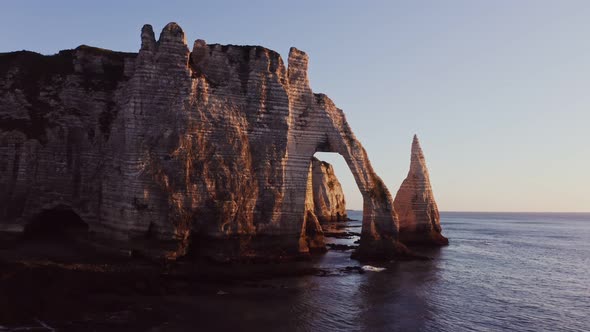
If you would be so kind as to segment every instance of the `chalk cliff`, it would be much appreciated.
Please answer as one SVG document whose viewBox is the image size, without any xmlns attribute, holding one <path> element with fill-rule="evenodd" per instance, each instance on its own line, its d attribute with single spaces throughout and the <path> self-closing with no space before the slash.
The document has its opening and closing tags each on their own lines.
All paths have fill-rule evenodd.
<svg viewBox="0 0 590 332">
<path fill-rule="evenodd" d="M 314 202 L 313 173 L 313 162 L 309 167 L 309 174 L 307 180 L 305 203 L 305 207 L 304 224 L 300 240 L 302 242 L 302 246 L 307 245 L 310 251 L 318 251 L 316 252 L 326 251 L 326 247 L 323 230 L 320 224 L 320 221 L 315 211 L 316 211 Z"/>
<path fill-rule="evenodd" d="M 311 171 L 313 204 L 314 212 L 321 223 L 341 221 L 347 220 L 346 205 L 343 191 L 341 185 L 334 172 L 332 165 L 326 162 L 321 161 L 314 157 L 311 164 Z"/>
<path fill-rule="evenodd" d="M 399 224 L 400 240 L 406 244 L 439 245 L 444 245 L 448 244 L 448 240 L 441 234 L 440 217 L 437 205 L 434 198 L 429 178 L 429 174 L 422 149 L 417 136 L 415 135 L 412 142 L 410 170 L 397 193 L 394 202 L 394 206 L 399 218 Z"/>
<path fill-rule="evenodd" d="M 51 209 L 68 209 L 79 215 L 88 225 L 93 238 L 118 246 L 172 258 L 184 255 L 202 255 L 219 260 L 254 257 L 284 257 L 304 255 L 323 242 L 318 222 L 306 217 L 306 194 L 312 157 L 316 151 L 339 152 L 350 167 L 364 200 L 362 234 L 357 258 L 393 258 L 406 249 L 398 242 L 398 223 L 390 193 L 372 168 L 366 152 L 351 130 L 342 111 L 325 95 L 312 93 L 307 76 L 308 56 L 303 52 L 292 47 L 286 67 L 278 53 L 262 47 L 209 44 L 197 39 L 189 52 L 182 28 L 171 22 L 162 31 L 157 41 L 150 25 L 143 26 L 139 53 L 121 53 L 85 46 L 48 56 L 25 51 L 0 54 L 0 231 L 18 233 L 36 216 Z"/>
</svg>

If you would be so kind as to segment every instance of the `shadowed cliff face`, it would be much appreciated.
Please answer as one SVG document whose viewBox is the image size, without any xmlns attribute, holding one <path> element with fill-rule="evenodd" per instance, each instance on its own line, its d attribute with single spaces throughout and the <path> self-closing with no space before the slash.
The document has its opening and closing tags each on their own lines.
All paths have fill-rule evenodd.
<svg viewBox="0 0 590 332">
<path fill-rule="evenodd" d="M 308 55 L 294 48 L 290 50 L 287 68 L 277 53 L 259 46 L 224 46 L 197 40 L 189 52 L 182 29 L 171 22 L 162 31 L 157 42 L 151 26 L 145 25 L 141 34 L 142 44 L 138 54 L 118 53 L 84 46 L 52 56 L 21 52 L 0 55 L 0 201 L 0 230 L 19 232 L 38 214 L 58 206 L 67 206 L 88 224 L 90 232 L 100 238 L 116 239 L 118 245 L 172 258 L 187 254 L 224 259 L 265 256 L 283 257 L 303 254 L 324 244 L 319 224 L 306 214 L 306 193 L 312 156 L 317 151 L 340 153 L 350 167 L 364 200 L 362 237 L 357 255 L 361 258 L 392 258 L 405 249 L 398 242 L 398 225 L 390 193 L 373 170 L 363 147 L 356 139 L 343 114 L 328 97 L 311 91 L 307 76 Z M 310 243 L 308 234 L 316 234 Z"/>
<path fill-rule="evenodd" d="M 118 175 L 107 168 L 107 161 L 113 157 L 112 143 L 109 139 L 114 121 L 120 111 L 120 94 L 132 75 L 136 54 L 115 52 L 81 45 L 74 50 L 66 50 L 52 56 L 44 56 L 26 51 L 0 54 L 0 230 L 21 232 L 25 225 L 44 210 L 64 203 L 72 207 L 87 223 L 95 225 L 100 224 L 104 210 L 101 189 L 105 181 L 104 174 L 109 173 L 109 177 L 114 179 Z"/>
<path fill-rule="evenodd" d="M 394 205 L 399 217 L 400 223 L 400 239 L 403 243 L 410 244 L 444 245 L 448 244 L 448 240 L 441 234 L 440 217 L 437 205 L 431 188 L 428 171 L 423 153 L 416 135 L 415 134 L 412 145 L 410 170 L 407 177 L 403 182 L 395 198 Z"/>
</svg>

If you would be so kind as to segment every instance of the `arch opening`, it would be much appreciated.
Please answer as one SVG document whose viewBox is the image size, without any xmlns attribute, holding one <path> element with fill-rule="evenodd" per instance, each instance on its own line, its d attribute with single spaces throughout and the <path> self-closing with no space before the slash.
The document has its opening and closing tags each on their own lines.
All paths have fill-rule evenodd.
<svg viewBox="0 0 590 332">
<path fill-rule="evenodd" d="M 362 210 L 363 204 L 363 197 L 351 169 L 342 155 L 332 152 L 316 152 L 312 158 L 310 175 L 312 184 L 313 200 L 312 207 L 323 232 L 326 246 L 329 250 L 333 250 L 349 252 L 357 247 L 360 240 L 360 233 L 362 225 L 363 214 Z M 305 210 L 309 210 L 307 204 Z"/>
<path fill-rule="evenodd" d="M 334 217 L 332 221 L 342 221 L 352 217 L 348 215 L 351 214 L 358 217 L 351 219 L 362 219 L 363 197 L 357 183 L 349 166 L 343 156 L 335 152 L 316 152 L 313 157 L 323 162 L 330 164 L 332 168 L 334 176 L 338 183 L 338 184 L 335 188 L 331 182 L 327 182 L 328 188 L 326 189 L 335 190 L 341 190 L 344 197 L 344 210 L 336 208 L 334 211 Z"/>
</svg>

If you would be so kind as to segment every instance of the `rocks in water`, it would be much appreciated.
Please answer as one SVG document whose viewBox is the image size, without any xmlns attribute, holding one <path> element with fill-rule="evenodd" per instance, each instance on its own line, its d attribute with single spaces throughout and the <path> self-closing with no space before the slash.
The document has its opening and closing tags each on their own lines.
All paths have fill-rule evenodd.
<svg viewBox="0 0 590 332">
<path fill-rule="evenodd" d="M 311 163 L 311 175 L 313 186 L 313 201 L 315 214 L 321 223 L 343 221 L 347 220 L 346 205 L 343 191 L 341 185 L 334 172 L 332 165 L 326 162 L 321 161 L 314 157 Z"/>
<path fill-rule="evenodd" d="M 394 204 L 399 220 L 399 224 L 400 240 L 406 244 L 435 245 L 448 245 L 448 240 L 441 234 L 440 217 L 437 205 L 434 198 L 429 178 L 429 174 L 426 164 L 423 152 L 418 139 L 415 134 L 412 145 L 410 169 L 407 177 L 403 182 L 395 197 Z"/>
<path fill-rule="evenodd" d="M 362 268 L 361 266 L 348 266 L 341 270 L 347 273 L 353 273 L 364 274 L 365 272 Z"/>
<path fill-rule="evenodd" d="M 362 270 L 366 272 L 368 271 L 371 272 L 381 272 L 386 270 L 386 268 L 381 267 L 377 267 L 369 265 L 365 265 L 361 267 Z"/>
<path fill-rule="evenodd" d="M 358 248 L 358 246 L 354 245 L 341 244 L 329 243 L 326 245 L 330 250 L 345 251 L 350 250 Z"/>
<path fill-rule="evenodd" d="M 353 238 L 361 235 L 360 233 L 345 231 L 337 231 L 333 232 L 324 230 L 324 236 L 327 237 L 341 239 L 351 239 Z"/>
<path fill-rule="evenodd" d="M 312 93 L 307 74 L 308 56 L 303 52 L 292 47 L 286 67 L 279 54 L 263 47 L 208 44 L 198 39 L 189 52 L 182 28 L 171 22 L 162 31 L 157 42 L 151 25 L 144 26 L 141 33 L 141 48 L 137 54 L 116 52 L 85 46 L 50 56 L 28 52 L 0 53 L 0 170 L 0 231 L 18 233 L 36 216 L 51 209 L 69 209 L 86 223 L 93 237 L 111 240 L 110 246 L 129 248 L 172 259 L 185 255 L 206 256 L 218 260 L 260 257 L 289 257 L 305 255 L 323 242 L 317 218 L 306 215 L 306 192 L 312 156 L 318 151 L 341 153 L 352 172 L 364 200 L 362 238 L 356 257 L 392 259 L 405 248 L 398 241 L 398 223 L 390 193 L 372 168 L 366 152 L 351 130 L 342 111 L 325 95 Z"/>
</svg>

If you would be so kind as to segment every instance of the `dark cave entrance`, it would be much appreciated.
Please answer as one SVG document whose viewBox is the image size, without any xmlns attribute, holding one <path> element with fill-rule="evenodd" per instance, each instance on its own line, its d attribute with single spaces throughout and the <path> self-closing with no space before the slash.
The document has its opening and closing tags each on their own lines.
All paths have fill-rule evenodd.
<svg viewBox="0 0 590 332">
<path fill-rule="evenodd" d="M 25 226 L 24 233 L 25 240 L 56 240 L 61 242 L 66 241 L 70 241 L 87 236 L 89 227 L 87 223 L 83 221 L 81 217 L 69 207 L 65 206 L 58 206 L 58 207 L 42 211 L 36 216 Z"/>
</svg>

